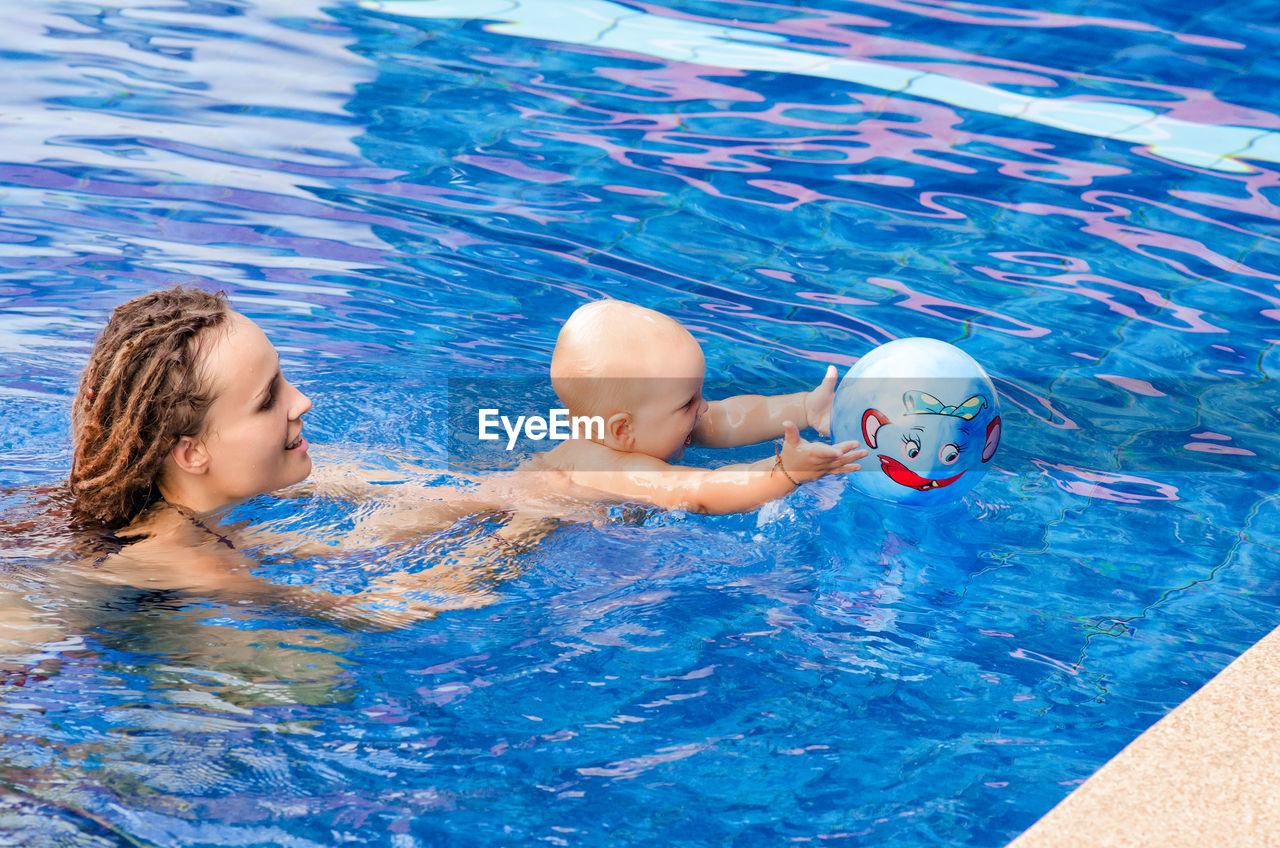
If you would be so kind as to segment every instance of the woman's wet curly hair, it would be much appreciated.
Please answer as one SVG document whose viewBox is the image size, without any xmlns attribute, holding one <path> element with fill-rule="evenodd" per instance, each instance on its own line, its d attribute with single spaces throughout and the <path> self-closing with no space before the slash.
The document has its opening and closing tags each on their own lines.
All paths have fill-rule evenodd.
<svg viewBox="0 0 1280 848">
<path fill-rule="evenodd" d="M 166 455 L 180 435 L 196 435 L 200 430 L 212 398 L 201 372 L 201 348 L 210 331 L 226 324 L 230 310 L 223 295 L 180 286 L 139 296 L 117 307 L 96 343 L 82 377 L 73 408 L 74 457 L 69 481 L 76 518 L 115 529 L 128 524 L 159 498 L 157 482 Z"/>
</svg>

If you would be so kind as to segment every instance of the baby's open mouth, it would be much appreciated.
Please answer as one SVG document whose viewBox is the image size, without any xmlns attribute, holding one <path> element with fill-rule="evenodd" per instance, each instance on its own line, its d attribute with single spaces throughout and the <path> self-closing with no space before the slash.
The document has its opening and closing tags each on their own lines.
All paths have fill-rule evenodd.
<svg viewBox="0 0 1280 848">
<path fill-rule="evenodd" d="M 296 438 L 285 445 L 285 450 L 289 451 L 294 450 L 301 446 L 304 440 L 300 431 Z"/>
</svg>

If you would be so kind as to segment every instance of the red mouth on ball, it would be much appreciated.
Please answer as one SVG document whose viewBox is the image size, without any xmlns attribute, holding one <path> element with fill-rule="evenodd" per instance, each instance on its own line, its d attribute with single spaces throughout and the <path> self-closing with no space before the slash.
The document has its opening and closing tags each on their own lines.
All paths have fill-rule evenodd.
<svg viewBox="0 0 1280 848">
<path fill-rule="evenodd" d="M 934 480 L 917 475 L 900 462 L 882 454 L 879 458 L 884 472 L 894 482 L 904 486 L 922 491 L 927 491 L 944 487 L 958 480 L 966 472 L 962 471 L 951 477 Z"/>
</svg>

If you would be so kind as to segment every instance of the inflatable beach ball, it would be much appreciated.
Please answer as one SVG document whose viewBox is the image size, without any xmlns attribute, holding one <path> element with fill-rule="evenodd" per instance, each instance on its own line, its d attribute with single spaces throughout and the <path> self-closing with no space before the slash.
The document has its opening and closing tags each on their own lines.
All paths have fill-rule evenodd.
<svg viewBox="0 0 1280 848">
<path fill-rule="evenodd" d="M 975 360 L 955 346 L 930 338 L 908 338 L 891 341 L 874 349 L 852 366 L 837 388 L 831 417 L 834 440 L 858 440 L 870 454 L 859 463 L 863 468 L 846 476 L 852 486 L 872 497 L 902 504 L 932 506 L 955 501 L 977 484 L 1000 443 L 1001 423 L 997 397 L 989 377 Z"/>
</svg>

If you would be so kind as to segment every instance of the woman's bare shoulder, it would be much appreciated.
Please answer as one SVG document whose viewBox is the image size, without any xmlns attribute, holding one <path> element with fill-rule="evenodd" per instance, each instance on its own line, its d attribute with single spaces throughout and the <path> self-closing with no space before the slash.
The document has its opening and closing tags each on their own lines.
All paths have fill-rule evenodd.
<svg viewBox="0 0 1280 848">
<path fill-rule="evenodd" d="M 160 505 L 147 511 L 116 535 L 125 542 L 121 548 L 94 562 L 90 570 L 95 578 L 106 582 L 160 588 L 220 588 L 241 571 L 247 572 L 247 564 L 230 539 L 210 529 L 199 520 L 172 506 Z"/>
</svg>

